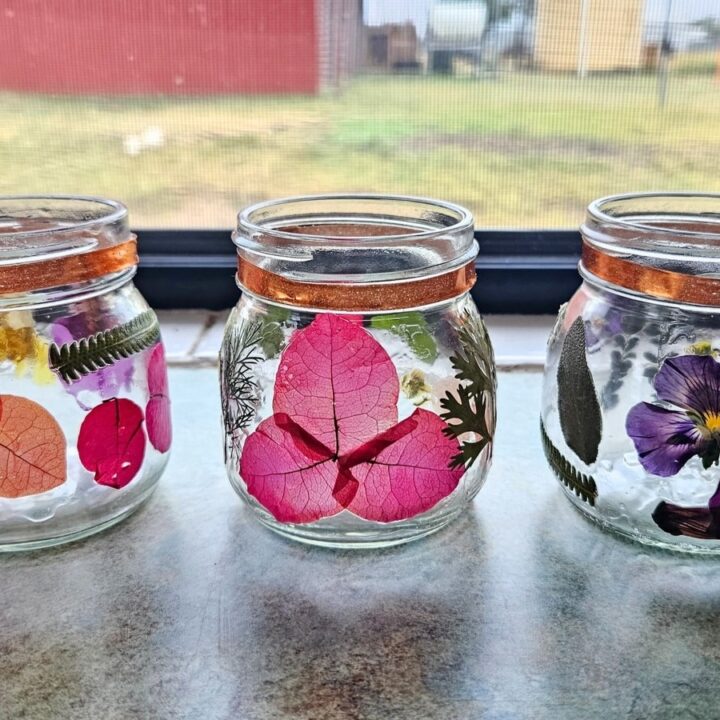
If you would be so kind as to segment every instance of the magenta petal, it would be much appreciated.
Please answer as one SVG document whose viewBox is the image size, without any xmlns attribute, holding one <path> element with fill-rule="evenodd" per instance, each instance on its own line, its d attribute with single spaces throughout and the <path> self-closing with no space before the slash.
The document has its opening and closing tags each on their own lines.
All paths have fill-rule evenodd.
<svg viewBox="0 0 720 720">
<path fill-rule="evenodd" d="M 414 426 L 409 433 L 400 433 L 397 441 L 381 450 L 375 458 L 353 467 L 352 474 L 359 485 L 353 500 L 347 505 L 348 510 L 365 519 L 383 522 L 397 521 L 415 516 L 430 509 L 454 490 L 463 474 L 465 468 L 449 468 L 450 460 L 461 450 L 457 441 L 442 434 L 448 423 L 431 412 L 419 408 L 411 417 L 398 424 L 409 423 Z"/>
<path fill-rule="evenodd" d="M 148 363 L 147 376 L 148 388 L 150 395 L 168 395 L 168 386 L 167 369 L 165 357 L 164 346 L 159 342 L 152 350 Z"/>
<path fill-rule="evenodd" d="M 394 444 L 416 429 L 418 425 L 415 413 L 362 445 L 339 459 L 340 466 L 345 469 L 350 469 L 360 464 L 374 460 L 383 450 Z"/>
<path fill-rule="evenodd" d="M 80 460 L 86 469 L 93 472 L 97 483 L 119 489 L 125 487 L 139 472 L 144 458 L 146 442 L 142 426 L 144 418 L 141 408 L 128 399 L 111 399 L 96 407 L 85 417 L 80 429 L 77 446 Z"/>
<path fill-rule="evenodd" d="M 396 369 L 387 353 L 377 341 L 362 327 L 337 315 L 321 314 L 306 328 L 295 333 L 283 354 L 277 373 L 273 403 L 274 412 L 288 415 L 306 431 L 336 454 L 343 454 L 366 442 L 396 423 L 399 382 Z"/>
<path fill-rule="evenodd" d="M 244 444 L 240 462 L 240 473 L 249 493 L 280 522 L 305 523 L 339 513 L 344 507 L 333 495 L 338 475 L 337 465 L 319 442 L 308 442 L 308 435 L 294 433 L 290 424 L 283 423 L 283 428 L 277 421 L 276 415 L 261 423 Z"/>
<path fill-rule="evenodd" d="M 659 399 L 701 414 L 712 413 L 720 413 L 720 364 L 709 356 L 686 355 L 667 359 L 663 364 L 655 379 L 654 384 Z"/>
<path fill-rule="evenodd" d="M 642 466 L 649 472 L 658 476 L 667 477 L 677 474 L 692 456 L 702 454 L 708 445 L 690 418 L 684 412 L 672 411 L 644 402 L 634 406 L 627 415 L 626 430 L 634 443 Z"/>
<path fill-rule="evenodd" d="M 153 447 L 160 453 L 165 453 L 169 451 L 172 441 L 172 428 L 170 408 L 170 403 L 167 396 L 155 396 L 150 398 L 146 408 L 146 421 L 148 437 Z"/>
<path fill-rule="evenodd" d="M 151 352 L 148 364 L 147 377 L 150 398 L 145 410 L 148 437 L 153 447 L 159 452 L 164 453 L 170 449 L 172 438 L 172 428 L 170 404 L 168 389 L 167 371 L 163 344 L 157 344 Z"/>
</svg>

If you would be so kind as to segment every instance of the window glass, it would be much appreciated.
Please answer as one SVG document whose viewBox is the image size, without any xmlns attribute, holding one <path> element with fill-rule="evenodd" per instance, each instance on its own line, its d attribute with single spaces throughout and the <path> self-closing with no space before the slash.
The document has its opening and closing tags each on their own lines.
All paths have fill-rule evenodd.
<svg viewBox="0 0 720 720">
<path fill-rule="evenodd" d="M 239 206 L 273 196 L 338 191 L 370 191 L 436 196 L 469 206 L 483 227 L 576 227 L 589 200 L 605 194 L 632 190 L 687 189 L 720 191 L 720 4 L 715 0 L 217 0 L 170 2 L 165 0 L 0 0 L 0 193 L 74 193 L 113 196 L 129 204 L 135 227 L 229 227 Z"/>
</svg>

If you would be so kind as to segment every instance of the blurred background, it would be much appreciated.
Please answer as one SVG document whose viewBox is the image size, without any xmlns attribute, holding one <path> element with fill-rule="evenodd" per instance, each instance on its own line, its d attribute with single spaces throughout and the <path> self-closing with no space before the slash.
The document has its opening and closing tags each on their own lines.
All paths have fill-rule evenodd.
<svg viewBox="0 0 720 720">
<path fill-rule="evenodd" d="M 681 189 L 720 191 L 720 2 L 714 0 L 187 0 L 0 0 L 0 193 L 67 193 L 107 195 L 128 203 L 135 228 L 228 228 L 241 205 L 281 195 L 338 191 L 370 191 L 434 196 L 469 206 L 481 228 L 576 228 L 590 199 L 607 194 L 632 190 Z"/>
</svg>

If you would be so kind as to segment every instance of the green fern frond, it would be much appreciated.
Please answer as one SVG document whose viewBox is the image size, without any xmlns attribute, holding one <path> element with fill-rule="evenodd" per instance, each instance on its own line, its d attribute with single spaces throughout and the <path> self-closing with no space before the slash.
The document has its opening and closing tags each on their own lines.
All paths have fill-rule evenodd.
<svg viewBox="0 0 720 720">
<path fill-rule="evenodd" d="M 260 351 L 262 343 L 267 339 L 266 328 L 261 321 L 242 326 L 240 330 L 233 329 L 226 334 L 220 354 L 220 378 L 224 426 L 226 434 L 225 454 L 227 461 L 228 447 L 234 457 L 238 454 L 237 434 L 247 427 L 255 416 L 260 390 L 254 367 L 265 359 Z M 272 353 L 277 353 L 277 346 L 273 341 Z"/>
<path fill-rule="evenodd" d="M 465 467 L 469 468 L 478 458 L 491 441 L 491 436 L 486 419 L 489 395 L 493 391 L 495 383 L 493 371 L 489 361 L 491 354 L 484 328 L 479 320 L 474 314 L 466 313 L 463 318 L 463 324 L 458 333 L 461 347 L 450 360 L 455 372 L 455 378 L 467 384 L 458 386 L 455 395 L 448 390 L 440 401 L 442 411 L 439 416 L 448 423 L 442 432 L 448 437 L 459 439 L 470 432 L 480 439 L 474 441 L 468 440 L 461 442 L 461 451 L 452 458 L 450 464 L 451 468 Z"/>
<path fill-rule="evenodd" d="M 130 321 L 116 327 L 76 341 L 59 346 L 53 342 L 49 349 L 49 367 L 68 383 L 72 383 L 91 373 L 111 365 L 121 359 L 127 358 L 152 346 L 160 341 L 160 330 L 157 318 L 152 311 L 146 311 Z"/>
<path fill-rule="evenodd" d="M 592 476 L 584 474 L 575 468 L 560 452 L 553 444 L 546 432 L 544 425 L 541 420 L 540 426 L 543 448 L 548 462 L 559 480 L 584 501 L 594 507 L 598 494 L 596 482 Z"/>
</svg>

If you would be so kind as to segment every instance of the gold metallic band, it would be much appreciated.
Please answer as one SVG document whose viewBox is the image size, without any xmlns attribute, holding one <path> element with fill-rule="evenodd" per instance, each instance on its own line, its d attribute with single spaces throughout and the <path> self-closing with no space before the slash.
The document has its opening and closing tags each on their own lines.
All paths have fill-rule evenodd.
<svg viewBox="0 0 720 720">
<path fill-rule="evenodd" d="M 0 294 L 13 294 L 45 289 L 89 281 L 102 276 L 118 272 L 137 265 L 138 261 L 136 237 L 134 236 L 122 243 L 111 247 L 70 256 L 14 265 L 0 266 Z"/>
<path fill-rule="evenodd" d="M 692 275 L 651 267 L 623 258 L 607 254 L 594 248 L 587 241 L 583 243 L 582 264 L 587 271 L 608 282 L 627 289 L 662 299 L 705 306 L 720 306 L 720 279 Z"/>
<path fill-rule="evenodd" d="M 256 295 L 281 303 L 308 308 L 349 312 L 395 310 L 427 305 L 457 297 L 471 289 L 476 280 L 475 263 L 471 262 L 459 269 L 433 277 L 407 281 L 366 284 L 332 283 L 315 283 L 295 281 L 260 268 L 239 258 L 237 278 L 241 287 Z"/>
</svg>

